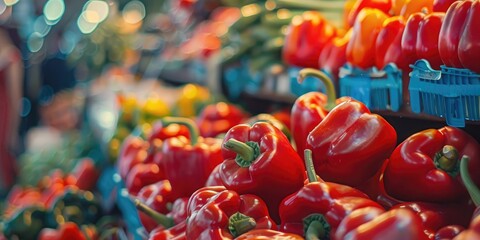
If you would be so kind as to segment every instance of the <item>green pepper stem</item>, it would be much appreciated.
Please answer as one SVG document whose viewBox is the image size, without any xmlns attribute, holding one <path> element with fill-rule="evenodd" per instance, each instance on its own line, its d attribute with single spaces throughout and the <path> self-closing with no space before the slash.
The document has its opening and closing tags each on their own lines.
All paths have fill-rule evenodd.
<svg viewBox="0 0 480 240">
<path fill-rule="evenodd" d="M 468 170 L 469 157 L 465 155 L 461 159 L 460 164 L 460 172 L 461 178 L 466 188 L 470 195 L 472 200 L 477 207 L 480 206 L 480 190 L 475 184 L 472 179 Z"/>
<path fill-rule="evenodd" d="M 244 167 L 249 167 L 256 159 L 259 156 L 260 152 L 258 143 L 250 141 L 246 142 L 245 143 L 232 138 L 231 138 L 225 142 L 223 146 L 227 149 L 228 149 L 237 153 L 235 160 L 239 166 Z"/>
<path fill-rule="evenodd" d="M 314 167 L 312 155 L 312 151 L 310 149 L 306 149 L 305 151 L 304 149 L 304 156 L 305 166 L 307 173 L 309 183 L 318 182 L 316 175 L 315 169 Z"/>
<path fill-rule="evenodd" d="M 328 239 L 329 239 L 330 235 L 331 226 L 330 225 L 325 218 L 323 214 L 315 213 L 313 213 L 304 218 L 303 220 L 305 239 L 309 240 Z"/>
<path fill-rule="evenodd" d="M 306 77 L 311 76 L 315 77 L 324 83 L 324 84 L 326 88 L 327 104 L 323 107 L 328 111 L 329 111 L 333 109 L 336 105 L 336 94 L 334 85 L 331 79 L 324 73 L 318 70 L 311 68 L 305 68 L 299 71 L 297 79 L 299 83 L 302 83 Z"/>
<path fill-rule="evenodd" d="M 237 237 L 244 233 L 248 232 L 256 227 L 256 220 L 239 212 L 236 213 L 230 216 L 228 228 L 231 234 L 235 237 Z"/>
<path fill-rule="evenodd" d="M 190 138 L 191 145 L 196 145 L 197 142 L 199 137 L 199 131 L 195 123 L 192 119 L 179 117 L 165 117 L 161 119 L 161 124 L 165 127 L 171 124 L 178 124 L 186 126 L 189 130 Z"/>
<path fill-rule="evenodd" d="M 441 151 L 437 152 L 434 158 L 434 163 L 437 168 L 442 170 L 446 172 L 450 175 L 453 176 L 457 176 L 459 172 L 459 156 L 458 152 L 455 147 L 454 147 L 450 145 L 445 145 L 442 149 Z"/>
<path fill-rule="evenodd" d="M 141 211 L 151 218 L 157 223 L 163 226 L 167 229 L 175 225 L 174 222 L 173 218 L 167 217 L 167 216 L 156 211 L 151 208 L 143 203 L 138 199 L 134 199 L 134 203 L 137 209 Z"/>
</svg>

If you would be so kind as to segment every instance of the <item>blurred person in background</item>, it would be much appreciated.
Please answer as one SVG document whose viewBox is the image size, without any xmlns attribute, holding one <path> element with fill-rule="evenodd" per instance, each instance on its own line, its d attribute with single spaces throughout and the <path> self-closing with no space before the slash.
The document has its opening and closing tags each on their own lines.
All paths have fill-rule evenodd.
<svg viewBox="0 0 480 240">
<path fill-rule="evenodd" d="M 17 171 L 15 153 L 19 145 L 19 137 L 18 130 L 20 122 L 20 117 L 23 79 L 23 65 L 20 51 L 13 43 L 18 40 L 13 33 L 14 31 L 4 26 L 0 25 L 0 195 L 6 192 L 15 183 L 15 176 Z"/>
</svg>

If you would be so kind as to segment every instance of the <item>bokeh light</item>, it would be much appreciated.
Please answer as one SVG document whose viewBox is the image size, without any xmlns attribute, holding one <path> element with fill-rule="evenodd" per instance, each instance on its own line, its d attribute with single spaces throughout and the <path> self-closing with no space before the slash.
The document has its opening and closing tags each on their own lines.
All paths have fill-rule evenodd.
<svg viewBox="0 0 480 240">
<path fill-rule="evenodd" d="M 32 52 L 38 52 L 42 47 L 44 43 L 44 39 L 42 35 L 40 33 L 36 32 L 33 33 L 29 35 L 27 42 L 28 49 Z"/>
<path fill-rule="evenodd" d="M 48 34 L 51 29 L 51 27 L 47 22 L 44 16 L 43 15 L 38 17 L 35 19 L 33 27 L 34 32 L 36 32 L 40 34 L 40 36 L 44 37 Z"/>
<path fill-rule="evenodd" d="M 3 0 L 3 2 L 4 2 L 6 6 L 12 6 L 19 2 L 19 0 Z"/>
<path fill-rule="evenodd" d="M 90 1 L 85 4 L 83 11 L 83 16 L 86 21 L 90 23 L 97 24 L 103 21 L 108 17 L 109 11 L 109 7 L 107 3 L 103 1 L 99 1 L 95 0 L 94 1 Z"/>
<path fill-rule="evenodd" d="M 79 17 L 77 21 L 77 23 L 78 27 L 83 34 L 89 34 L 91 33 L 97 28 L 98 24 L 99 23 L 93 23 L 86 20 L 86 12 L 84 11 Z"/>
<path fill-rule="evenodd" d="M 57 22 L 63 15 L 65 11 L 65 4 L 63 0 L 50 0 L 44 5 L 43 12 L 44 14 L 46 19 L 51 22 Z"/>
<path fill-rule="evenodd" d="M 125 22 L 131 24 L 136 24 L 143 20 L 145 17 L 146 12 L 145 7 L 143 3 L 139 1 L 132 1 L 125 5 L 125 6 L 122 12 L 122 15 Z"/>
</svg>

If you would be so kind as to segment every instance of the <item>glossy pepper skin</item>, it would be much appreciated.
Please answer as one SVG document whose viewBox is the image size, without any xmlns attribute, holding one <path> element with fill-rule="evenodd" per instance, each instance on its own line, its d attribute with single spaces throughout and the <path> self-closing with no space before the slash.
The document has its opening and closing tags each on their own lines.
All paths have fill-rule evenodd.
<svg viewBox="0 0 480 240">
<path fill-rule="evenodd" d="M 376 67 L 379 69 L 383 69 L 388 63 L 393 63 L 404 72 L 409 72 L 409 63 L 414 61 L 413 59 L 409 59 L 402 53 L 401 44 L 402 37 L 405 27 L 405 22 L 404 18 L 398 16 L 394 16 L 389 18 L 384 21 L 383 27 L 380 31 L 376 40 L 375 51 L 376 56 L 375 57 Z"/>
<path fill-rule="evenodd" d="M 438 45 L 440 30 L 445 14 L 446 13 L 437 12 L 431 13 L 427 15 L 423 13 L 418 12 L 413 14 L 408 18 L 404 32 L 402 36 L 402 51 L 409 59 L 411 58 L 416 60 L 421 59 L 426 59 L 434 69 L 439 69 L 442 63 L 438 49 Z"/>
<path fill-rule="evenodd" d="M 335 235 L 335 239 L 396 239 L 400 240 L 405 239 L 422 239 L 426 240 L 427 238 L 423 231 L 421 219 L 411 211 L 404 209 L 396 209 L 387 211 L 377 208 L 366 207 L 366 208 L 357 209 L 343 219 L 338 227 Z"/>
<path fill-rule="evenodd" d="M 230 128 L 236 125 L 241 123 L 247 116 L 241 109 L 234 105 L 229 103 L 223 102 L 218 102 L 218 103 L 207 105 L 200 113 L 196 121 L 199 128 L 200 134 L 203 137 L 216 137 L 220 134 L 226 133 Z"/>
<path fill-rule="evenodd" d="M 302 186 L 305 176 L 303 163 L 299 156 L 295 151 L 287 138 L 280 130 L 269 123 L 265 122 L 258 122 L 251 126 L 244 124 L 237 125 L 229 130 L 224 138 L 222 152 L 223 160 L 220 170 L 220 176 L 224 185 L 227 189 L 235 191 L 241 194 L 253 194 L 262 198 L 266 203 L 269 208 L 270 214 L 274 220 L 278 221 L 278 206 L 281 200 L 286 196 L 294 192 Z"/>
<path fill-rule="evenodd" d="M 208 178 L 206 184 L 205 182 L 205 187 L 214 186 L 223 186 L 223 183 L 220 176 L 220 170 L 221 164 L 218 164 L 213 170 Z"/>
<path fill-rule="evenodd" d="M 466 229 L 462 226 L 456 225 L 449 225 L 444 227 L 443 227 L 436 232 L 435 231 L 434 239 L 452 239 L 456 237 L 458 235 Z"/>
<path fill-rule="evenodd" d="M 297 234 L 309 238 L 316 237 L 319 239 L 328 239 L 335 236 L 338 227 L 341 221 L 353 211 L 362 208 L 369 207 L 383 209 L 379 204 L 369 199 L 367 195 L 358 190 L 348 186 L 329 182 L 324 182 L 318 179 L 314 169 L 310 150 L 305 150 L 305 163 L 308 175 L 308 182 L 299 190 L 283 199 L 279 207 L 281 220 L 280 231 L 284 232 Z"/>
<path fill-rule="evenodd" d="M 441 27 L 440 33 L 439 44 L 439 52 L 443 63 L 448 67 L 463 68 L 463 66 L 459 58 L 458 51 L 458 46 L 463 34 L 464 25 L 466 20 L 467 20 L 468 12 L 472 5 L 473 1 L 455 1 L 446 13 L 444 22 Z"/>
<path fill-rule="evenodd" d="M 347 45 L 346 55 L 348 62 L 357 67 L 366 69 L 375 66 L 375 46 L 377 37 L 383 25 L 383 23 L 389 16 L 380 10 L 369 8 L 364 8 L 359 13 L 353 26 L 353 32 L 350 40 Z"/>
<path fill-rule="evenodd" d="M 150 232 L 148 240 L 186 240 L 186 220 L 185 220 L 168 229 L 166 229 L 162 227 L 155 229 L 151 232 Z"/>
<path fill-rule="evenodd" d="M 433 3 L 433 11 L 436 12 L 447 12 L 450 6 L 454 4 L 453 3 L 457 1 L 458 0 L 434 0 Z"/>
<path fill-rule="evenodd" d="M 165 175 L 164 171 L 158 164 L 154 163 L 141 163 L 134 166 L 129 172 L 125 181 L 125 185 L 129 193 L 135 195 L 145 186 L 158 182 L 165 179 Z"/>
<path fill-rule="evenodd" d="M 307 140 L 307 148 L 313 150 L 313 158 L 315 169 L 321 178 L 328 181 L 354 186 L 360 185 L 376 174 L 384 162 L 395 148 L 397 139 L 396 131 L 385 119 L 378 115 L 370 113 L 369 109 L 362 103 L 357 101 L 348 100 L 336 106 L 309 134 Z"/>
<path fill-rule="evenodd" d="M 324 47 L 319 57 L 319 68 L 328 73 L 334 79 L 338 79 L 339 69 L 346 64 L 347 60 L 346 55 L 346 50 L 348 42 L 350 41 L 353 30 L 349 29 L 343 36 L 338 36 L 334 38 L 328 43 Z M 338 82 L 335 82 L 335 85 L 338 86 Z"/>
<path fill-rule="evenodd" d="M 166 117 L 161 120 L 167 125 L 170 123 L 180 123 L 188 126 L 190 131 L 191 141 L 182 136 L 173 138 L 166 139 L 162 148 L 163 159 L 162 164 L 164 169 L 169 169 L 165 172 L 167 180 L 169 180 L 176 197 L 188 197 L 198 189 L 204 186 L 210 174 L 215 167 L 222 162 L 221 141 L 213 138 L 203 138 L 199 136 L 194 122 L 190 120 Z"/>
<path fill-rule="evenodd" d="M 210 198 L 207 203 L 196 211 L 192 212 L 189 216 L 187 223 L 186 235 L 188 239 L 215 239 L 234 238 L 244 233 L 254 229 L 276 229 L 276 225 L 270 217 L 268 211 L 267 207 L 262 199 L 254 195 L 248 194 L 242 195 L 230 190 L 223 190 Z"/>
<path fill-rule="evenodd" d="M 149 146 L 148 142 L 144 141 L 141 137 L 130 135 L 123 141 L 118 158 L 117 163 L 117 168 L 120 175 L 122 179 L 126 179 L 128 174 L 132 167 L 140 163 L 144 163 L 147 159 Z"/>
<path fill-rule="evenodd" d="M 318 68 L 318 59 L 322 49 L 331 39 L 337 35 L 337 30 L 330 22 L 325 19 L 321 13 L 313 11 L 306 11 L 300 16 L 294 17 L 288 28 L 282 52 L 283 61 L 288 64 L 299 67 L 305 67 Z"/>
<path fill-rule="evenodd" d="M 167 207 L 168 203 L 171 203 L 175 200 L 172 195 L 172 189 L 169 180 L 164 180 L 148 185 L 144 186 L 138 193 L 136 197 L 139 200 L 149 207 L 158 212 L 166 215 L 169 211 Z M 142 224 L 148 232 L 154 229 L 158 224 L 144 213 L 139 210 L 139 217 Z"/>
<path fill-rule="evenodd" d="M 301 240 L 305 239 L 301 236 L 296 234 L 288 233 L 267 229 L 261 229 L 259 230 L 252 230 L 237 237 L 236 240 L 264 240 L 268 239 L 283 240 Z"/>
<path fill-rule="evenodd" d="M 475 139 L 463 131 L 457 128 L 447 126 L 440 129 L 428 129 L 414 134 L 396 147 L 391 156 L 384 173 L 384 180 L 386 192 L 393 197 L 405 201 L 418 201 L 446 203 L 447 202 L 457 202 L 467 197 L 467 192 L 461 181 L 458 168 L 462 155 L 468 155 L 471 159 L 469 168 L 472 173 L 480 172 L 480 145 Z M 480 175 L 475 174 L 474 179 L 476 183 L 480 183 Z"/>
<path fill-rule="evenodd" d="M 301 82 L 308 76 L 313 76 L 323 82 L 326 87 L 326 94 L 319 92 L 311 92 L 304 94 L 296 99 L 291 111 L 291 126 L 293 137 L 295 141 L 297 153 L 303 158 L 303 154 L 306 147 L 307 136 L 326 116 L 336 105 L 344 101 L 347 101 L 349 98 L 344 97 L 337 99 L 335 89 L 331 79 L 323 73 L 315 69 L 306 68 L 300 71 L 298 77 L 298 81 Z"/>
<path fill-rule="evenodd" d="M 477 0 L 472 2 L 472 4 L 468 12 L 468 15 L 464 25 L 462 37 L 459 43 L 458 50 L 458 55 L 463 66 L 463 67 L 471 70 L 477 73 L 480 73 L 480 64 L 476 60 L 480 53 L 480 31 L 478 31 L 478 26 L 480 23 L 480 2 Z"/>
<path fill-rule="evenodd" d="M 377 9 L 386 14 L 390 14 L 389 13 L 392 7 L 392 0 L 357 0 L 353 6 L 351 11 L 349 13 L 348 18 L 348 22 L 349 26 L 354 26 L 356 20 L 361 11 L 365 8 Z"/>
<path fill-rule="evenodd" d="M 407 20 L 412 14 L 420 12 L 429 13 L 433 12 L 433 0 L 420 0 L 422 1 L 414 0 L 406 0 L 404 3 L 403 7 L 401 9 L 400 16 Z"/>
</svg>

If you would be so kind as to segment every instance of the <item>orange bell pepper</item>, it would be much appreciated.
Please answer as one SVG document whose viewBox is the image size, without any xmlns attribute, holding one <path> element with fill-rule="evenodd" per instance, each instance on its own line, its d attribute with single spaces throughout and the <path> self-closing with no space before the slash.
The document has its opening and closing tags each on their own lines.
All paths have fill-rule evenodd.
<svg viewBox="0 0 480 240">
<path fill-rule="evenodd" d="M 404 17 L 407 21 L 409 17 L 409 16 L 413 14 L 418 12 L 429 13 L 433 12 L 433 0 L 406 0 L 404 5 L 401 10 L 400 15 Z"/>
<path fill-rule="evenodd" d="M 395 16 L 399 16 L 401 12 L 401 11 L 405 4 L 408 0 L 392 0 L 392 7 L 390 12 Z"/>
<path fill-rule="evenodd" d="M 356 20 L 362 10 L 366 8 L 370 8 L 377 9 L 388 15 L 392 7 L 392 0 L 357 0 L 350 11 L 348 17 L 348 22 L 349 26 L 353 26 Z"/>
<path fill-rule="evenodd" d="M 348 62 L 355 66 L 362 68 L 368 68 L 374 66 L 375 62 L 375 44 L 378 35 L 383 26 L 383 23 L 389 16 L 379 9 L 365 8 L 360 11 L 353 27 L 353 31 L 350 42 L 348 43 L 346 53 Z"/>
</svg>

